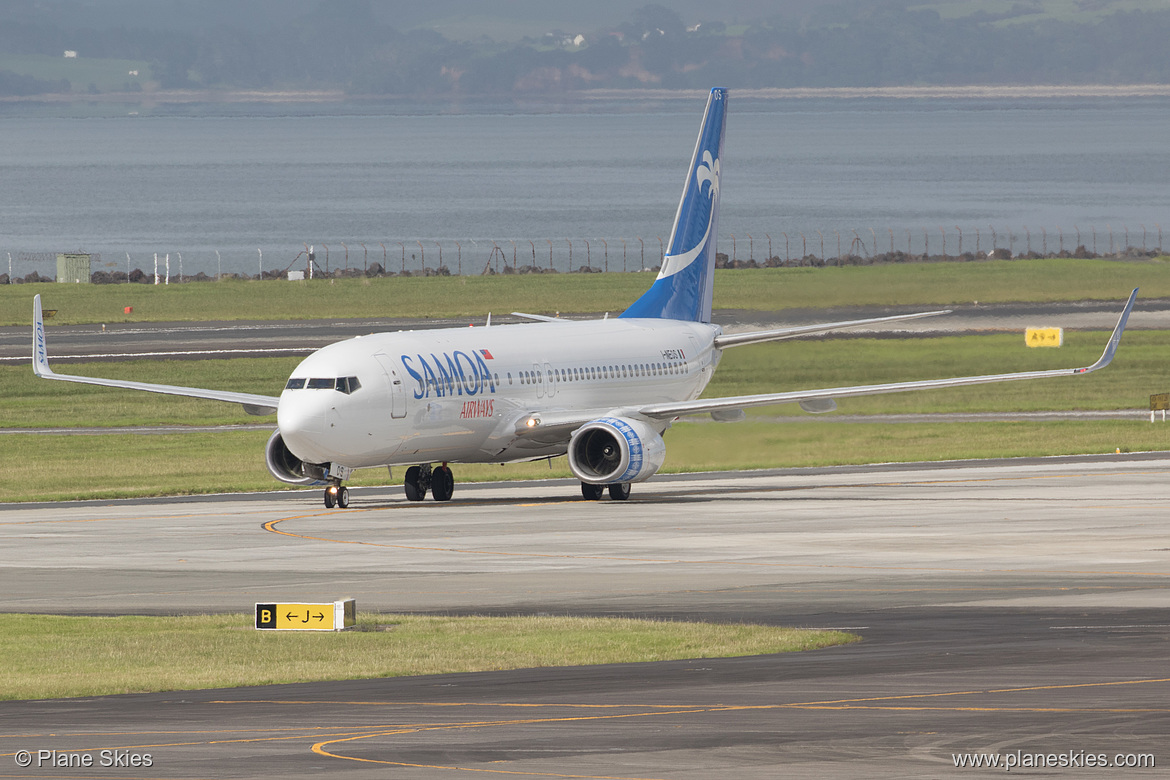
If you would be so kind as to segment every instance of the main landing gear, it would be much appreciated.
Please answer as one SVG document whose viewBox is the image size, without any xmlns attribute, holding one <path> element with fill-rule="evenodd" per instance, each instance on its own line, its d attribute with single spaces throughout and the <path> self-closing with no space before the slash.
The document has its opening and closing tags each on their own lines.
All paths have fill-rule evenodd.
<svg viewBox="0 0 1170 780">
<path fill-rule="evenodd" d="M 611 499 L 617 501 L 623 501 L 629 498 L 631 490 L 631 483 L 614 483 L 607 486 L 587 483 L 581 483 L 582 496 L 587 500 L 600 500 L 607 488 Z"/>
<path fill-rule="evenodd" d="M 454 479 L 452 469 L 444 463 L 438 467 L 434 467 L 430 464 L 422 464 L 418 466 L 413 466 L 407 469 L 404 481 L 404 489 L 407 500 L 420 501 L 424 500 L 429 489 L 435 501 L 445 502 L 451 499 L 454 489 Z"/>
</svg>

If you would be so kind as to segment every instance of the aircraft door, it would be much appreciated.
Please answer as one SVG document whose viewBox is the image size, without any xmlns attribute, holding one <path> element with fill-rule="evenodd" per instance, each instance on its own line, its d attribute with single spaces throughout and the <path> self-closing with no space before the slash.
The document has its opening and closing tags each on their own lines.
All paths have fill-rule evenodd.
<svg viewBox="0 0 1170 780">
<path fill-rule="evenodd" d="M 391 358 L 384 353 L 376 353 L 375 357 L 381 365 L 389 383 L 390 393 L 390 410 L 392 418 L 404 418 L 406 414 L 406 405 L 405 388 L 402 377 L 395 367 Z"/>
<path fill-rule="evenodd" d="M 533 363 L 533 373 L 536 383 L 536 394 L 537 398 L 541 398 L 545 396 L 550 386 L 548 377 L 546 377 L 544 369 L 540 363 Z"/>
<path fill-rule="evenodd" d="M 550 398 L 556 395 L 557 387 L 553 369 L 550 363 L 546 362 L 544 364 L 545 381 L 547 388 L 547 394 Z"/>
</svg>

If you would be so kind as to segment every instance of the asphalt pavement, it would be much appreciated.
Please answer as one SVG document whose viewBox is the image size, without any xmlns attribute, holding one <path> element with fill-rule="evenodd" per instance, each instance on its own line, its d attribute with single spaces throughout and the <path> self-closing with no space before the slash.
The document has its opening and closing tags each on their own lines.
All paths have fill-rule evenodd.
<svg viewBox="0 0 1170 780">
<path fill-rule="evenodd" d="M 1004 776 L 1005 769 L 956 769 L 956 761 L 1057 762 L 1048 773 L 1104 774 L 1096 762 L 1170 762 L 1170 600 L 1170 515 L 1166 491 L 1170 454 L 811 469 L 666 477 L 637 485 L 629 502 L 581 501 L 574 483 L 563 481 L 459 485 L 450 504 L 407 502 L 394 488 L 354 490 L 350 510 L 324 510 L 317 492 L 13 506 L 0 510 L 0 610 L 97 614 L 250 611 L 254 602 L 331 600 L 352 595 L 364 610 L 491 614 L 597 614 L 846 628 L 864 639 L 855 645 L 784 655 L 335 682 L 0 704 L 0 777 L 253 777 L 322 775 L 423 778 L 490 776 L 642 778 Z M 150 768 L 22 768 L 15 763 L 21 750 L 89 754 L 99 763 L 102 750 L 152 756 Z"/>
</svg>

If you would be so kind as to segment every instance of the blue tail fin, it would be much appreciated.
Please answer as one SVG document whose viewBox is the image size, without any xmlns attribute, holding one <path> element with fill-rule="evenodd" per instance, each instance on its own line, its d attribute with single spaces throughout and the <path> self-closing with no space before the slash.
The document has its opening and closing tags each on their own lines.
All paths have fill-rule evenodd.
<svg viewBox="0 0 1170 780">
<path fill-rule="evenodd" d="M 727 101 L 727 89 L 715 88 L 711 92 L 666 253 L 659 275 L 651 288 L 619 316 L 626 318 L 655 318 L 705 322 L 711 322 L 713 271 L 715 261 L 720 182 L 720 172 Z"/>
</svg>

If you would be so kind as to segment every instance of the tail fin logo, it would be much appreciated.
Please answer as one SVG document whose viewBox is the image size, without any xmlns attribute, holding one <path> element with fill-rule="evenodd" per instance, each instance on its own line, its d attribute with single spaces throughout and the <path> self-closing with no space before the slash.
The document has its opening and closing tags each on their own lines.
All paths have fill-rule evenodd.
<svg viewBox="0 0 1170 780">
<path fill-rule="evenodd" d="M 720 187 L 720 160 L 713 156 L 710 150 L 703 150 L 702 159 L 695 167 L 696 197 L 703 197 L 704 184 L 707 184 L 707 196 L 709 200 L 709 206 L 705 232 L 695 246 L 680 254 L 667 254 L 664 264 L 659 274 L 659 279 L 673 276 L 689 266 L 705 252 L 711 233 Z"/>
<path fill-rule="evenodd" d="M 703 183 L 707 182 L 710 187 L 709 195 L 713 202 L 717 198 L 719 191 L 720 163 L 718 159 L 713 159 L 710 150 L 704 150 L 702 163 L 696 167 L 696 181 L 699 186 L 701 193 Z"/>
</svg>

